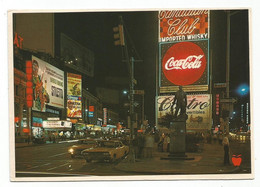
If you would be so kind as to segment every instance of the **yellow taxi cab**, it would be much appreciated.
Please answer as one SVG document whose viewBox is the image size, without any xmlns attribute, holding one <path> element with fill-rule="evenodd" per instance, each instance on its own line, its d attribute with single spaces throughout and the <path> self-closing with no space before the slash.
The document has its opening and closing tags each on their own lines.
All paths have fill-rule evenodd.
<svg viewBox="0 0 260 187">
<path fill-rule="evenodd" d="M 115 161 L 125 157 L 129 152 L 129 147 L 125 145 L 120 141 L 113 141 L 109 140 L 107 141 L 101 141 L 99 142 L 97 147 L 95 147 L 83 150 L 81 153 L 84 158 L 86 161 L 87 162 L 91 162 L 92 160 L 103 161 L 115 162 Z"/>
<path fill-rule="evenodd" d="M 98 140 L 92 139 L 82 139 L 78 141 L 77 144 L 74 145 L 68 148 L 68 153 L 70 154 L 71 158 L 74 158 L 76 156 L 81 156 L 82 149 L 83 150 L 90 148 L 95 147 L 98 145 Z"/>
</svg>

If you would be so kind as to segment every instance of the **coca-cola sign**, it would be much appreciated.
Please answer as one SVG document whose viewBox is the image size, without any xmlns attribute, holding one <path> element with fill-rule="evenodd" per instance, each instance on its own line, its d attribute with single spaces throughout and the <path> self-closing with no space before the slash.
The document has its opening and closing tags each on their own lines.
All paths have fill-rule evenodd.
<svg viewBox="0 0 260 187">
<path fill-rule="evenodd" d="M 165 46 L 163 49 L 165 51 L 164 55 L 162 59 L 162 81 L 171 83 L 175 85 L 191 85 L 195 83 L 198 84 L 204 83 L 205 85 L 207 82 L 200 80 L 205 73 L 207 65 L 207 55 L 201 47 L 197 43 L 193 42 L 181 42 L 177 43 L 167 46 L 171 46 L 165 50 Z"/>
<path fill-rule="evenodd" d="M 208 39 L 209 37 L 209 10 L 168 10 L 164 11 L 160 11 L 158 15 L 160 31 L 159 34 L 159 42 L 172 42 L 190 40 L 195 40 Z"/>
</svg>

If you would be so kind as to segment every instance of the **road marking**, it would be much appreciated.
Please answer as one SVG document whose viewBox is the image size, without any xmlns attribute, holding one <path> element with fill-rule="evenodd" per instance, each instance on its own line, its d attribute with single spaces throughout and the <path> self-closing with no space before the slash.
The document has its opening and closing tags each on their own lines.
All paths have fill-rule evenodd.
<svg viewBox="0 0 260 187">
<path fill-rule="evenodd" d="M 57 168 L 65 166 L 71 163 L 65 163 L 65 164 L 55 167 L 48 169 L 46 170 L 48 171 L 53 170 Z"/>
<path fill-rule="evenodd" d="M 36 166 L 29 168 L 27 169 L 32 169 L 44 166 L 50 165 L 52 163 L 47 163 L 42 165 Z"/>
<path fill-rule="evenodd" d="M 62 153 L 50 156 L 47 158 L 50 158 L 62 155 L 67 154 L 67 152 L 63 153 Z"/>
</svg>

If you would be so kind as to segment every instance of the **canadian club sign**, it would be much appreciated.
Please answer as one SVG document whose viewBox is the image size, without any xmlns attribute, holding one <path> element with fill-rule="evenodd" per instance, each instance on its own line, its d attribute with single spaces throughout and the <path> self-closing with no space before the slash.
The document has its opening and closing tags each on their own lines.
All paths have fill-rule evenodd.
<svg viewBox="0 0 260 187">
<path fill-rule="evenodd" d="M 207 69 L 208 63 L 207 64 L 208 52 L 207 54 L 208 46 L 208 41 L 197 41 L 195 42 L 184 42 L 164 44 L 161 45 L 161 56 L 162 54 L 161 63 L 161 86 L 174 86 L 183 85 L 181 86 L 190 85 L 202 85 L 207 84 L 207 73 L 208 73 Z"/>
<path fill-rule="evenodd" d="M 164 11 L 160 11 L 158 15 L 160 32 L 159 33 L 159 42 L 172 42 L 190 40 L 195 40 L 208 39 L 209 37 L 209 10 L 168 10 Z"/>
</svg>

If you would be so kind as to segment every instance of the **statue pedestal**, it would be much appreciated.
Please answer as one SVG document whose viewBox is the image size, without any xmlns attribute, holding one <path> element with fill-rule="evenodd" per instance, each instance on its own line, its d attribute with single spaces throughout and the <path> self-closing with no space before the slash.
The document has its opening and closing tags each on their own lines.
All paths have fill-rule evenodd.
<svg viewBox="0 0 260 187">
<path fill-rule="evenodd" d="M 175 159 L 184 160 L 192 160 L 195 158 L 188 158 L 186 154 L 185 155 L 186 141 L 186 120 L 185 119 L 181 120 L 178 120 L 171 122 L 170 127 L 170 153 L 168 156 L 160 159 L 169 160 L 177 160 Z"/>
</svg>

